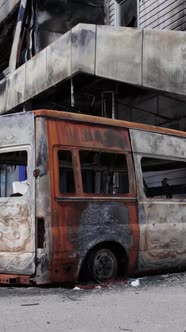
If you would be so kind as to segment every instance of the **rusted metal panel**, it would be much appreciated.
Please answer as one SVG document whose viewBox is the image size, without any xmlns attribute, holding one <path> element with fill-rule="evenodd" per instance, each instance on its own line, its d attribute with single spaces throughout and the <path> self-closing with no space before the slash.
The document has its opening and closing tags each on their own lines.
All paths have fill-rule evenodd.
<svg viewBox="0 0 186 332">
<path fill-rule="evenodd" d="M 33 176 L 33 171 L 35 164 L 35 156 L 34 119 L 33 114 L 29 113 L 1 117 L 0 126 L 0 143 L 1 153 L 5 152 L 26 150 L 28 154 L 28 168 L 27 166 L 28 189 L 24 195 L 20 197 L 1 197 L 0 202 L 0 273 L 7 274 L 23 274 L 32 275 L 35 271 L 35 182 Z"/>
<path fill-rule="evenodd" d="M 186 35 L 182 32 L 149 30 L 145 30 L 144 33 L 143 43 L 144 47 L 143 52 L 143 86 L 150 87 L 159 90 L 174 92 L 185 95 L 186 93 Z"/>
<path fill-rule="evenodd" d="M 119 81 L 131 83 L 141 85 L 141 70 L 142 48 L 142 30 L 139 30 L 127 28 L 102 26 L 98 26 L 97 31 L 96 56 L 96 75 Z"/>
<path fill-rule="evenodd" d="M 130 269 L 132 270 L 136 269 L 137 263 L 138 252 L 139 246 L 138 248 L 139 232 L 137 222 L 137 206 L 136 202 L 131 202 L 130 199 L 121 200 L 117 202 L 106 202 L 106 196 L 105 198 L 105 202 L 88 202 L 85 206 L 80 218 L 80 227 L 78 231 L 78 253 L 80 258 L 84 258 L 89 250 L 98 244 L 107 241 L 113 241 L 121 244 L 126 251 L 129 258 L 130 264 Z M 74 208 L 78 209 L 77 208 L 74 203 Z M 62 208 L 62 202 L 61 205 Z"/>
<path fill-rule="evenodd" d="M 18 275 L 18 282 L 29 283 L 25 275 L 34 275 L 36 261 L 36 284 L 43 284 L 57 282 L 73 282 L 77 280 L 79 269 L 89 250 L 97 244 L 106 241 L 119 243 L 125 250 L 129 259 L 128 272 L 133 272 L 168 268 L 174 266 L 182 267 L 186 261 L 186 246 L 184 241 L 186 232 L 186 202 L 178 200 L 147 199 L 143 191 L 143 181 L 141 169 L 141 157 L 145 155 L 186 161 L 184 147 L 186 140 L 186 133 L 184 138 L 179 137 L 179 132 L 166 129 L 159 129 L 150 126 L 140 125 L 141 130 L 134 129 L 139 125 L 125 122 L 53 111 L 42 111 L 1 117 L 0 144 L 1 151 L 6 151 L 26 149 L 29 157 L 28 166 L 29 191 L 22 197 L 12 197 L 0 198 L 0 274 L 0 282 L 8 283 L 14 274 Z M 127 152 L 130 183 L 130 193 L 124 197 L 114 196 L 91 197 L 82 191 L 81 178 L 81 171 L 77 152 L 83 148 L 108 151 Z M 57 148 L 73 149 L 75 158 L 75 174 L 78 187 L 78 195 L 63 195 L 59 193 L 59 184 Z M 32 175 L 35 168 L 38 172 L 36 183 L 36 224 L 37 230 L 35 230 L 35 180 Z M 37 225 L 40 219 L 43 228 L 42 243 L 38 239 L 40 229 Z M 36 134 L 36 152 L 35 147 L 34 115 Z M 157 130 L 168 135 L 156 133 Z M 19 134 L 22 127 L 22 135 Z"/>
<path fill-rule="evenodd" d="M 4 274 L 0 274 L 0 284 L 8 284 L 6 285 L 10 284 L 13 285 L 11 284 L 20 285 L 18 284 L 25 285 L 29 285 L 30 283 L 30 277 L 25 275 L 16 275 L 6 274 L 8 275 Z"/>
<path fill-rule="evenodd" d="M 77 280 L 80 267 L 87 254 L 96 244 L 106 241 L 113 241 L 118 243 L 125 249 L 130 261 L 129 268 L 130 271 L 134 270 L 137 265 L 139 244 L 139 233 L 137 213 L 137 202 L 135 201 L 136 191 L 135 179 L 132 161 L 132 158 L 129 169 L 131 182 L 131 192 L 125 199 L 121 198 L 113 198 L 108 201 L 108 197 L 86 197 L 86 194 L 82 192 L 82 186 L 79 186 L 78 196 L 59 196 L 58 169 L 57 151 L 53 148 L 57 146 L 61 148 L 64 146 L 68 149 L 72 148 L 102 149 L 112 151 L 130 151 L 130 143 L 127 129 L 113 128 L 109 128 L 103 125 L 97 126 L 84 123 L 77 123 L 70 121 L 58 121 L 48 118 L 47 122 L 49 142 L 49 165 L 50 182 L 54 184 L 51 188 L 52 234 L 52 259 L 50 264 L 51 268 L 51 281 L 58 282 L 62 280 L 66 282 L 73 282 Z M 77 177 L 79 182 L 81 178 L 81 170 L 76 157 L 77 164 L 75 168 Z M 85 115 L 80 117 L 86 119 Z"/>
<path fill-rule="evenodd" d="M 136 269 L 138 256 L 139 242 L 139 232 L 137 220 L 137 205 L 129 199 L 124 202 L 121 200 L 117 202 L 108 202 L 106 198 L 104 202 L 99 202 L 97 198 L 95 202 L 93 200 L 87 201 L 82 196 L 81 201 L 69 199 L 68 203 L 61 201 L 54 203 L 53 208 L 55 208 L 57 212 L 58 218 L 53 229 L 53 256 L 52 263 L 53 267 L 52 272 L 52 279 L 59 282 L 61 277 L 66 282 L 77 280 L 80 267 L 88 252 L 98 244 L 108 241 L 112 241 L 120 244 L 125 250 L 128 256 L 130 263 L 128 269 L 131 271 Z"/>
<path fill-rule="evenodd" d="M 182 137 L 186 138 L 186 132 L 179 130 L 148 125 L 126 121 L 107 118 L 88 115 L 68 112 L 49 110 L 37 110 L 32 112 L 37 116 L 35 117 L 44 117 L 49 119 L 58 120 L 71 121 L 81 123 L 85 123 L 89 124 L 109 126 L 113 127 L 117 127 L 132 129 L 136 129 L 141 132 L 150 132 L 158 134 L 164 134 L 174 136 Z"/>
<path fill-rule="evenodd" d="M 121 128 L 114 129 L 106 127 L 97 126 L 95 127 L 87 124 L 79 123 L 63 122 L 63 121 L 56 122 L 51 119 L 48 124 L 49 130 L 49 138 L 52 139 L 53 144 L 62 144 L 65 146 L 76 146 L 76 147 L 80 146 L 94 148 L 96 147 L 97 149 L 102 148 L 113 150 L 130 151 L 130 143 L 127 130 Z"/>
</svg>

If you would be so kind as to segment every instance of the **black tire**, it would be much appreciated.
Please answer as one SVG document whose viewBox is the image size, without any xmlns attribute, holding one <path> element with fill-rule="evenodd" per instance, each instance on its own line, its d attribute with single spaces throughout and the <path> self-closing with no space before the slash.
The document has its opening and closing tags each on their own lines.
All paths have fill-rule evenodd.
<svg viewBox="0 0 186 332">
<path fill-rule="evenodd" d="M 100 283 L 108 283 L 114 280 L 116 277 L 118 269 L 118 265 L 117 260 L 114 254 L 108 249 L 97 249 L 90 254 L 88 261 L 88 267 L 90 276 L 97 282 Z"/>
</svg>

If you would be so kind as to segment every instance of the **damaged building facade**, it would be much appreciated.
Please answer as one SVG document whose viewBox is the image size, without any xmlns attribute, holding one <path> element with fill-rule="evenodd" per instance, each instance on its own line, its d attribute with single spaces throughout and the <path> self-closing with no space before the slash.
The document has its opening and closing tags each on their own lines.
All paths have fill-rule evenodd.
<svg viewBox="0 0 186 332">
<path fill-rule="evenodd" d="M 40 108 L 59 109 L 102 116 L 113 117 L 132 121 L 182 129 L 186 128 L 185 119 L 185 54 L 186 44 L 185 38 L 186 4 L 184 0 L 167 0 L 163 1 L 139 0 L 94 0 L 90 1 L 64 0 L 25 0 L 19 1 L 1 0 L 0 7 L 0 49 L 4 51 L 0 53 L 0 70 L 1 74 L 0 89 L 0 112 L 27 110 Z"/>
</svg>

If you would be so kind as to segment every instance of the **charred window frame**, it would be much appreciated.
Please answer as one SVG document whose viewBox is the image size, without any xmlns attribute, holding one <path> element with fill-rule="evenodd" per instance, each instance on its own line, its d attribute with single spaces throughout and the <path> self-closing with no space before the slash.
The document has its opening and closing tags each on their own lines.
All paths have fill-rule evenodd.
<svg viewBox="0 0 186 332">
<path fill-rule="evenodd" d="M 156 199 L 186 199 L 186 162 L 182 161 L 165 159 L 156 158 L 152 158 L 142 157 L 141 161 L 141 165 L 143 180 L 143 189 L 144 193 L 147 198 L 151 199 L 155 198 Z"/>
<path fill-rule="evenodd" d="M 79 150 L 80 161 L 81 171 L 82 180 L 83 192 L 87 194 L 106 195 L 126 195 L 130 193 L 129 178 L 128 164 L 126 154 L 119 153 L 91 150 Z"/>
<path fill-rule="evenodd" d="M 59 150 L 58 151 L 58 167 L 59 181 L 58 186 L 59 184 L 59 193 L 62 194 L 75 194 L 76 190 L 75 185 L 75 181 L 74 172 L 72 151 L 70 150 L 61 149 Z"/>
<path fill-rule="evenodd" d="M 137 27 L 137 19 L 138 5 L 137 0 L 115 0 L 118 2 L 119 6 L 120 25 L 120 26 L 131 27 Z"/>
<path fill-rule="evenodd" d="M 14 36 L 15 29 L 17 22 L 17 18 L 18 14 L 19 4 L 17 4 L 12 11 L 5 19 L 4 21 L 0 23 L 0 50 L 1 48 L 0 57 L 0 80 L 7 76 L 9 73 L 9 61 L 11 53 Z"/>
<path fill-rule="evenodd" d="M 23 196 L 27 190 L 28 186 L 27 181 L 27 174 L 28 158 L 27 151 L 14 151 L 10 152 L 4 152 L 0 153 L 0 198 L 4 197 Z"/>
</svg>

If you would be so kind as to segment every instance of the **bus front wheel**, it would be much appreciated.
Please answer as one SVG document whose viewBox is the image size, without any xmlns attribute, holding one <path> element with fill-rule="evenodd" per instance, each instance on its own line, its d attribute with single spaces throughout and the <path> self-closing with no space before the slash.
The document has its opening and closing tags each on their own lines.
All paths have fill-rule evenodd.
<svg viewBox="0 0 186 332">
<path fill-rule="evenodd" d="M 113 252 L 108 249 L 97 249 L 90 254 L 88 262 L 89 273 L 94 280 L 99 283 L 107 283 L 112 281 L 116 278 L 118 267 L 117 259 L 116 258 Z"/>
</svg>

